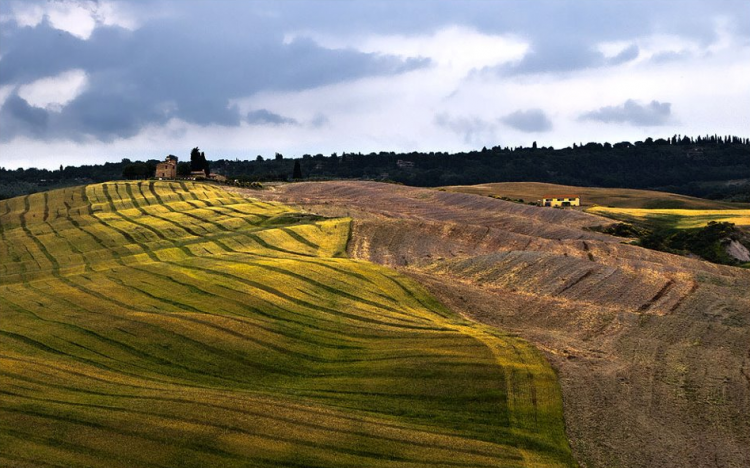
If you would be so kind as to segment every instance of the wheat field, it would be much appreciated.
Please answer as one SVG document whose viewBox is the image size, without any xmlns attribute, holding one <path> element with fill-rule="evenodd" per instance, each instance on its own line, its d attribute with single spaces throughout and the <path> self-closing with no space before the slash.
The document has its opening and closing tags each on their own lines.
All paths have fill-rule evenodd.
<svg viewBox="0 0 750 468">
<path fill-rule="evenodd" d="M 671 229 L 681 229 L 700 228 L 711 222 L 730 222 L 740 226 L 750 226 L 750 209 L 718 209 L 714 210 L 694 209 L 651 209 L 629 208 L 614 208 L 597 206 L 586 209 L 587 212 L 627 222 L 646 223 L 654 226 Z"/>
<path fill-rule="evenodd" d="M 245 467 L 252 466 L 341 467 L 381 466 L 398 467 L 575 467 L 565 435 L 560 392 L 555 373 L 540 353 L 526 342 L 459 317 L 443 307 L 419 285 L 390 269 L 346 257 L 351 220 L 322 218 L 278 204 L 244 198 L 208 184 L 148 181 L 107 183 L 41 193 L 0 202 L 0 463 L 1 467 Z"/>
</svg>

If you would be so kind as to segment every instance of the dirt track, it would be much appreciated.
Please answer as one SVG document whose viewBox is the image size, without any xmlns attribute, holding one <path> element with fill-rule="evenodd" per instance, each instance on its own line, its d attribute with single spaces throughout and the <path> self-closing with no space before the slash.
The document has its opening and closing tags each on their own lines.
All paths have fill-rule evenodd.
<svg viewBox="0 0 750 468">
<path fill-rule="evenodd" d="M 585 213 L 532 207 L 479 196 L 365 182 L 297 183 L 278 187 L 274 191 L 250 192 L 251 196 L 283 201 L 326 215 L 350 215 L 356 220 L 349 249 L 352 256 L 395 267 L 417 278 L 448 305 L 474 319 L 518 333 L 541 347 L 560 374 L 568 431 L 575 454 L 584 467 L 750 467 L 750 271 L 716 265 L 623 244 L 622 240 L 582 229 L 607 222 Z"/>
</svg>

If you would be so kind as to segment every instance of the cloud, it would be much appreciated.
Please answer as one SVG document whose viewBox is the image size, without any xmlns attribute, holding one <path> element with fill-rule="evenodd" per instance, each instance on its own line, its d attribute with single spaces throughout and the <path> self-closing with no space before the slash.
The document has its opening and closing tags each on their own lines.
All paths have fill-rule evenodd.
<svg viewBox="0 0 750 468">
<path fill-rule="evenodd" d="M 255 32 L 251 39 L 238 34 L 228 40 L 224 30 L 203 28 L 196 18 L 197 24 L 171 21 L 156 21 L 131 31 L 109 26 L 98 27 L 87 40 L 56 30 L 44 19 L 36 27 L 16 29 L 3 44 L 2 71 L 0 75 L 0 86 L 20 85 L 27 97 L 31 96 L 30 89 L 52 88 L 50 83 L 38 81 L 60 75 L 71 69 L 84 71 L 87 78 L 83 91 L 61 109 L 65 119 L 52 119 L 45 128 L 23 130 L 23 123 L 3 131 L 3 138 L 32 133 L 41 138 L 67 138 L 75 140 L 91 137 L 106 141 L 133 135 L 148 125 L 163 124 L 172 118 L 202 125 L 239 125 L 242 115 L 231 104 L 235 99 L 270 90 L 301 90 L 373 76 L 394 76 L 427 66 L 428 60 L 350 50 L 331 50 L 303 38 L 284 44 L 283 37 L 261 21 L 242 26 Z"/>
<path fill-rule="evenodd" d="M 66 105 L 78 96 L 84 91 L 88 81 L 87 75 L 84 70 L 74 69 L 62 73 L 56 76 L 43 78 L 19 87 L 17 94 L 32 106 L 59 112 Z"/>
<path fill-rule="evenodd" d="M 530 51 L 521 61 L 493 68 L 502 75 L 518 75 L 567 72 L 601 66 L 604 62 L 602 55 L 597 51 L 592 49 L 588 43 L 576 40 L 567 40 L 563 38 L 556 38 L 551 36 L 537 39 L 532 45 Z"/>
<path fill-rule="evenodd" d="M 668 51 L 655 54 L 651 56 L 650 61 L 654 63 L 661 64 L 667 63 L 684 59 L 689 58 L 693 55 L 689 52 L 685 51 L 683 52 Z"/>
<path fill-rule="evenodd" d="M 528 43 L 514 35 L 486 34 L 469 27 L 452 25 L 427 34 L 406 34 L 336 36 L 311 32 L 294 33 L 285 35 L 285 43 L 301 37 L 308 38 L 325 47 L 335 49 L 352 48 L 365 53 L 387 54 L 405 59 L 422 59 L 433 65 L 444 69 L 449 68 L 463 74 L 475 68 L 482 68 L 520 60 L 528 49 Z"/>
<path fill-rule="evenodd" d="M 0 109 L 2 108 L 7 98 L 11 96 L 15 89 L 14 86 L 8 85 L 4 85 L 6 86 L 0 86 Z"/>
<path fill-rule="evenodd" d="M 47 111 L 43 109 L 31 106 L 28 102 L 16 94 L 13 94 L 7 98 L 0 112 L 0 120 L 3 124 L 0 133 L 0 141 L 6 141 L 10 139 L 8 135 L 22 135 L 36 138 L 47 129 L 49 119 L 49 115 Z"/>
<path fill-rule="evenodd" d="M 532 46 L 529 53 L 520 61 L 492 68 L 490 69 L 503 75 L 557 74 L 618 65 L 632 61 L 639 57 L 640 51 L 638 45 L 634 44 L 627 45 L 621 48 L 615 47 L 593 47 L 587 42 L 573 41 L 552 37 L 538 39 Z M 612 49 L 617 49 L 616 53 L 612 53 Z"/>
<path fill-rule="evenodd" d="M 282 125 L 287 124 L 296 125 L 300 124 L 297 120 L 273 113 L 265 109 L 259 109 L 247 113 L 246 120 L 250 125 Z"/>
<path fill-rule="evenodd" d="M 35 27 L 45 21 L 55 29 L 66 32 L 80 39 L 87 40 L 98 26 L 117 26 L 129 29 L 135 29 L 138 25 L 133 15 L 122 2 L 117 3 L 110 1 L 88 0 L 58 0 L 45 2 L 31 1 L 9 1 L 9 13 L 3 15 L 2 22 L 13 22 L 22 27 Z"/>
<path fill-rule="evenodd" d="M 608 65 L 616 65 L 634 60 L 638 57 L 640 50 L 636 44 L 632 44 L 627 47 L 614 56 L 608 59 L 607 62 Z"/>
<path fill-rule="evenodd" d="M 210 158 L 348 151 L 464 151 L 483 146 L 529 144 L 527 129 L 544 129 L 544 120 L 523 114 L 539 108 L 554 125 L 543 134 L 543 145 L 566 146 L 579 141 L 643 140 L 657 130 L 666 134 L 747 133 L 750 93 L 746 78 L 750 73 L 750 9 L 741 7 L 744 0 L 683 0 L 677 10 L 673 2 L 620 2 L 443 0 L 406 2 L 312 0 L 304 2 L 252 1 L 99 0 L 93 1 L 0 0 L 0 158 L 3 164 L 56 166 L 129 157 L 160 157 L 169 153 L 187 156 L 192 145 L 182 149 L 185 141 L 199 142 Z M 72 70 L 84 71 L 87 81 L 79 93 L 36 99 L 28 93 L 30 84 L 60 76 Z M 298 124 L 249 124 L 246 114 L 263 109 L 280 117 L 295 120 Z M 647 104 L 655 96 L 679 113 L 679 123 L 670 113 Z M 56 8 L 71 10 L 70 14 L 51 12 Z M 96 5 L 96 13 L 80 5 Z M 602 120 L 621 124 L 603 126 Z"/>
<path fill-rule="evenodd" d="M 592 120 L 607 123 L 625 123 L 637 126 L 659 126 L 667 123 L 671 115 L 671 103 L 662 103 L 654 100 L 647 104 L 642 105 L 630 99 L 620 106 L 607 106 L 581 115 L 580 120 Z"/>
<path fill-rule="evenodd" d="M 552 123 L 542 109 L 530 109 L 528 110 L 518 110 L 501 118 L 501 122 L 520 131 L 529 133 L 534 132 L 549 132 L 552 128 Z"/>
<path fill-rule="evenodd" d="M 434 123 L 438 126 L 449 130 L 461 136 L 466 144 L 483 144 L 492 143 L 495 137 L 495 124 L 477 117 L 456 117 L 452 116 L 447 113 L 440 113 L 434 117 Z"/>
<path fill-rule="evenodd" d="M 319 128 L 328 125 L 330 122 L 329 118 L 325 115 L 321 113 L 316 113 L 310 121 L 310 125 L 314 128 Z"/>
</svg>

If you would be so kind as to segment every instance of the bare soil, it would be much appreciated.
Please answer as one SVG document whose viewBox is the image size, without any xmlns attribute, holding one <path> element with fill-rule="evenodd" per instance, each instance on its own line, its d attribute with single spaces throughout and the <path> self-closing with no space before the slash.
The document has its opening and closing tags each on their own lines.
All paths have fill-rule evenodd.
<svg viewBox="0 0 750 468">
<path fill-rule="evenodd" d="M 542 349 L 558 372 L 563 392 L 567 431 L 577 460 L 586 467 L 750 467 L 750 271 L 649 250 L 626 244 L 626 240 L 585 230 L 587 226 L 604 224 L 601 218 L 577 211 L 545 209 L 474 195 L 365 182 L 292 183 L 266 191 L 247 191 L 250 196 L 282 201 L 326 216 L 353 216 L 354 227 L 349 247 L 352 256 L 397 268 L 422 282 L 438 298 L 467 317 L 516 333 Z"/>
</svg>

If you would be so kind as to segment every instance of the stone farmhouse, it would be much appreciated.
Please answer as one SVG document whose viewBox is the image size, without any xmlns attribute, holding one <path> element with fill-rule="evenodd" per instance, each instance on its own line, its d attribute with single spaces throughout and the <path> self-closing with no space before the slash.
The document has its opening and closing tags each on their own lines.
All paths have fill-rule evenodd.
<svg viewBox="0 0 750 468">
<path fill-rule="evenodd" d="M 577 195 L 547 195 L 542 198 L 541 202 L 541 206 L 546 207 L 563 207 L 580 206 L 580 197 Z"/>
<path fill-rule="evenodd" d="M 157 164 L 156 170 L 155 177 L 160 180 L 165 179 L 175 179 L 177 175 L 177 166 L 178 158 L 173 155 L 168 155 L 165 159 L 165 161 Z"/>
</svg>

